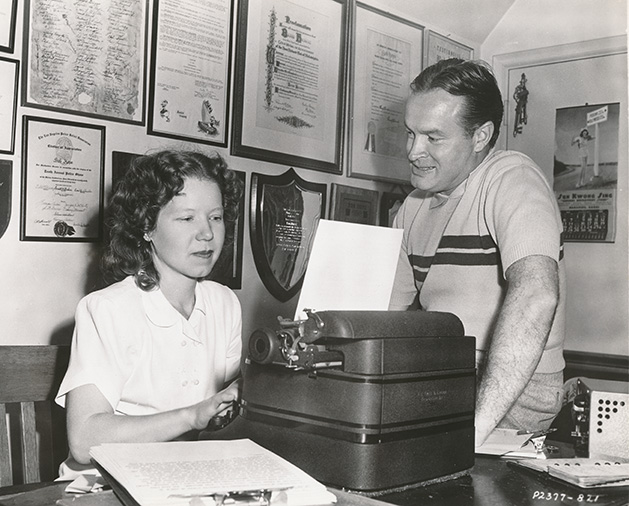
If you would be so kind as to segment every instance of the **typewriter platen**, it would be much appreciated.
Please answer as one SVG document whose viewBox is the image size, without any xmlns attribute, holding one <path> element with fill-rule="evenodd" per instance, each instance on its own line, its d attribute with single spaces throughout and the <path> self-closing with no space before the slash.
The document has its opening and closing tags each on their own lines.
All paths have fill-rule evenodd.
<svg viewBox="0 0 629 506">
<path fill-rule="evenodd" d="M 327 485 L 373 495 L 458 475 L 474 465 L 475 339 L 465 335 L 460 320 L 452 314 L 417 311 L 401 312 L 375 311 L 308 311 L 306 320 L 280 320 L 278 329 L 262 328 L 253 332 L 248 344 L 249 353 L 244 367 L 242 399 L 234 420 L 221 430 L 203 433 L 202 437 L 214 439 L 250 438 L 290 461 Z"/>
</svg>

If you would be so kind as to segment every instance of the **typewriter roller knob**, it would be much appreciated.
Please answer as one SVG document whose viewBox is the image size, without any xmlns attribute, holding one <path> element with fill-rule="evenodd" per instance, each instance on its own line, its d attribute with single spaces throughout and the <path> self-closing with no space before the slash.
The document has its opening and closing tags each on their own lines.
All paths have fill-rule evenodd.
<svg viewBox="0 0 629 506">
<path fill-rule="evenodd" d="M 255 362 L 262 364 L 267 364 L 271 363 L 276 359 L 281 359 L 280 345 L 275 332 L 271 329 L 267 328 L 262 328 L 254 331 L 250 337 L 248 346 L 250 358 Z"/>
</svg>

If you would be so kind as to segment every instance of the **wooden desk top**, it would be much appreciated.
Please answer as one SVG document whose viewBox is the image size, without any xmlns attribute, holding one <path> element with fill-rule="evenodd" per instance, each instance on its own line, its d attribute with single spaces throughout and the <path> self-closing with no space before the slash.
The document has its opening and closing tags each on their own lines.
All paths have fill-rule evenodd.
<svg viewBox="0 0 629 506">
<path fill-rule="evenodd" d="M 469 474 L 449 481 L 374 498 L 370 498 L 342 491 L 332 490 L 337 496 L 337 506 L 384 506 L 388 503 L 403 506 L 589 506 L 629 506 L 629 492 L 605 492 L 589 491 L 558 482 L 541 474 L 514 467 L 503 459 L 477 456 L 474 466 Z M 63 493 L 67 483 L 57 482 L 0 488 L 0 506 L 120 506 L 121 504 L 111 490 L 98 493 L 79 496 Z"/>
</svg>

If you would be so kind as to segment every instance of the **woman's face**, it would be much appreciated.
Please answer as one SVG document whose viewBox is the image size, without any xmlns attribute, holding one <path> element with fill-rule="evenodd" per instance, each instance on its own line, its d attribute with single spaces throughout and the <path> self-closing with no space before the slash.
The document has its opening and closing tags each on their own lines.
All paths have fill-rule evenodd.
<svg viewBox="0 0 629 506">
<path fill-rule="evenodd" d="M 207 276 L 217 261 L 224 243 L 225 235 L 225 225 L 223 219 L 222 195 L 218 185 L 212 181 L 189 178 L 184 181 L 183 190 L 163 207 L 158 214 L 155 229 L 148 234 L 152 247 L 152 253 L 154 264 L 160 276 L 160 282 L 179 276 L 195 280 Z"/>
</svg>

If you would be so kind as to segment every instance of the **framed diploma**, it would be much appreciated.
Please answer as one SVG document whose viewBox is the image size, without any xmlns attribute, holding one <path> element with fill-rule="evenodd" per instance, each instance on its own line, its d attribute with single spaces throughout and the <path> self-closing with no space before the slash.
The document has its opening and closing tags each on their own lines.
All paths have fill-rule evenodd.
<svg viewBox="0 0 629 506">
<path fill-rule="evenodd" d="M 276 176 L 252 173 L 251 184 L 250 235 L 254 260 L 257 270 L 267 290 L 276 298 L 282 302 L 288 301 L 299 291 L 302 285 L 318 221 L 324 217 L 326 203 L 327 185 L 304 180 L 291 168 L 283 174 Z"/>
<path fill-rule="evenodd" d="M 22 187 L 20 240 L 27 241 L 98 242 L 102 237 L 105 127 L 101 126 L 23 116 Z"/>
<path fill-rule="evenodd" d="M 230 154 L 338 174 L 342 173 L 342 141 L 344 133 L 344 107 L 346 39 L 345 35 L 347 0 L 317 0 L 316 5 L 309 0 L 241 0 L 239 4 L 235 78 L 234 119 Z"/>
<path fill-rule="evenodd" d="M 389 182 L 408 183 L 411 175 L 406 154 L 406 133 L 404 123 L 405 104 L 409 91 L 409 85 L 422 68 L 424 28 L 419 25 L 361 3 L 357 3 L 354 28 L 353 68 L 350 103 L 350 127 L 349 176 Z"/>
<path fill-rule="evenodd" d="M 432 65 L 441 59 L 458 58 L 468 60 L 473 58 L 473 49 L 428 29 L 427 33 L 426 52 L 426 67 Z"/>
<path fill-rule="evenodd" d="M 378 217 L 377 211 L 379 191 L 371 190 L 332 183 L 331 190 L 331 209 L 330 216 L 332 220 L 339 221 L 371 225 L 377 225 Z"/>
<path fill-rule="evenodd" d="M 0 57 L 0 153 L 10 154 L 14 154 L 15 130 L 17 103 L 19 66 L 18 61 Z"/>
<path fill-rule="evenodd" d="M 0 51 L 9 53 L 13 53 L 14 47 L 16 26 L 17 10 L 18 0 L 3 0 L 0 4 Z"/>
<path fill-rule="evenodd" d="M 153 44 L 149 100 L 148 133 L 156 135 L 227 147 L 227 142 L 230 79 L 231 35 L 233 0 L 215 0 L 211 2 L 200 2 L 196 0 L 155 0 L 153 22 Z"/>
<path fill-rule="evenodd" d="M 148 0 L 100 0 L 61 2 L 46 0 L 25 0 L 23 75 L 22 84 L 22 105 L 134 124 L 144 124 L 144 93 L 146 77 L 145 64 L 148 21 L 147 10 Z"/>
</svg>

